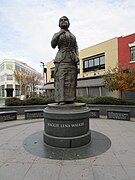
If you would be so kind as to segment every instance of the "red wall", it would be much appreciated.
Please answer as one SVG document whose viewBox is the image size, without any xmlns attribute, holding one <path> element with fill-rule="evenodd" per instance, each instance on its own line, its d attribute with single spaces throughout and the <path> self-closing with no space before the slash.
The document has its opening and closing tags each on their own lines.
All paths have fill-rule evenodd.
<svg viewBox="0 0 135 180">
<path fill-rule="evenodd" d="M 135 61 L 134 63 L 130 63 L 130 48 L 128 44 L 130 44 L 134 42 L 135 42 L 135 33 L 124 37 L 119 37 L 118 40 L 118 64 L 123 67 L 127 66 L 130 67 L 135 68 Z"/>
</svg>

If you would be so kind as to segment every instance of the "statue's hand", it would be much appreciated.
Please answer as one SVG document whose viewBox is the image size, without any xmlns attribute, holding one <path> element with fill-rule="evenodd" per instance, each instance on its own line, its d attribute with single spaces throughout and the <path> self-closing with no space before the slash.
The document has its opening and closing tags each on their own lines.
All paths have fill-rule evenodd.
<svg viewBox="0 0 135 180">
<path fill-rule="evenodd" d="M 67 32 L 63 29 L 62 28 L 59 32 L 59 35 L 66 33 Z"/>
</svg>

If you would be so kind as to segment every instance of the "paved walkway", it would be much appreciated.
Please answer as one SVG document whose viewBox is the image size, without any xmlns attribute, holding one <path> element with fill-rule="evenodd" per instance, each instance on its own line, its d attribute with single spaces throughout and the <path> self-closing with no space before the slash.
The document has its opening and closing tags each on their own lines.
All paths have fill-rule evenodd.
<svg viewBox="0 0 135 180">
<path fill-rule="evenodd" d="M 98 119 L 91 119 L 91 130 L 99 135 L 97 141 L 100 146 L 97 146 L 97 152 L 99 147 L 105 151 L 99 151 L 102 153 L 96 154 L 96 149 L 94 149 L 93 156 L 90 155 L 89 157 L 82 159 L 77 158 L 73 160 L 61 160 L 57 159 L 45 158 L 38 156 L 39 152 L 35 155 L 31 153 L 33 149 L 27 152 L 27 147 L 24 142 L 38 132 L 41 132 L 43 129 L 43 119 L 27 120 L 20 116 L 17 121 L 13 121 L 5 122 L 0 123 L 0 180 L 135 180 L 135 121 L 129 121 L 109 120 L 104 118 Z M 110 145 L 104 148 L 104 141 L 109 139 Z M 76 148 L 71 150 L 75 152 L 79 152 Z M 92 143 L 95 141 L 93 133 Z M 34 143 L 38 146 L 38 141 Z M 90 153 L 86 152 L 88 154 Z"/>
</svg>

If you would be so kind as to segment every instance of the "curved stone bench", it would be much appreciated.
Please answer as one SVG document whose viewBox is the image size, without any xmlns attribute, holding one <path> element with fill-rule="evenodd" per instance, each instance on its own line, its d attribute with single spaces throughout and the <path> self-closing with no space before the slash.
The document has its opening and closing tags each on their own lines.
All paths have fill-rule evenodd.
<svg viewBox="0 0 135 180">
<path fill-rule="evenodd" d="M 129 122 L 130 118 L 130 110 L 122 110 L 118 109 L 120 110 L 114 109 L 107 109 L 107 118 L 110 119 L 114 119 L 118 120 L 116 119 L 121 120 L 128 120 Z"/>
<path fill-rule="evenodd" d="M 0 112 L 0 122 L 9 121 L 13 120 L 17 120 L 17 111 L 3 111 L 5 112 Z"/>
<path fill-rule="evenodd" d="M 99 118 L 100 116 L 100 109 L 94 108 L 90 108 L 90 118 Z"/>
<path fill-rule="evenodd" d="M 43 118 L 44 116 L 43 109 L 37 109 L 33 110 L 24 110 L 25 114 L 25 119 L 34 119 Z"/>
</svg>

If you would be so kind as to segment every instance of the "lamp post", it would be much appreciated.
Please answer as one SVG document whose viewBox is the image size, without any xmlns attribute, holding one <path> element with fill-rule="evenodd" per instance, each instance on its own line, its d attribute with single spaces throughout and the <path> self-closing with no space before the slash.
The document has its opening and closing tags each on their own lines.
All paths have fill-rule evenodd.
<svg viewBox="0 0 135 180">
<path fill-rule="evenodd" d="M 42 64 L 43 70 L 43 87 L 45 84 L 45 66 L 44 62 L 39 62 Z"/>
</svg>

